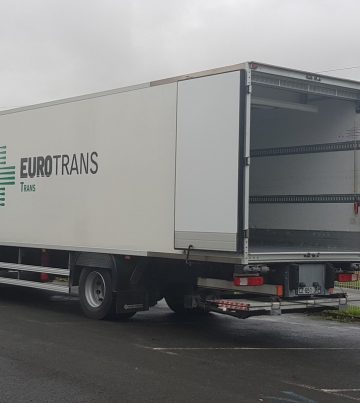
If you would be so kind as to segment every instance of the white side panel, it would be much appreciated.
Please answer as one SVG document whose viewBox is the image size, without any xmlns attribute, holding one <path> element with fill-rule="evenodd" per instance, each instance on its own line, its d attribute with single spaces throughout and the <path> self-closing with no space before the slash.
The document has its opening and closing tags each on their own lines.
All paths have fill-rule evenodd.
<svg viewBox="0 0 360 403">
<path fill-rule="evenodd" d="M 178 91 L 176 182 L 175 243 L 177 248 L 186 248 L 190 245 L 198 249 L 207 249 L 229 251 L 236 251 L 236 245 L 238 210 L 239 111 L 240 93 L 240 71 L 233 72 L 179 82 Z"/>
<path fill-rule="evenodd" d="M 165 85 L 89 99 L 0 116 L 0 146 L 6 146 L 6 163 L 0 166 L 15 166 L 16 174 L 15 185 L 5 185 L 5 206 L 0 206 L 0 244 L 9 243 L 16 244 L 49 245 L 60 248 L 70 247 L 75 248 L 136 252 L 143 253 L 147 251 L 173 252 L 175 171 L 176 105 L 177 84 Z M 48 177 L 20 178 L 20 161 L 22 157 L 51 156 L 53 161 L 52 174 Z M 97 173 L 80 173 L 71 162 L 74 154 L 79 158 L 80 154 L 96 152 L 97 171 L 94 163 L 89 165 Z M 70 157 L 69 174 L 59 165 L 56 175 L 54 155 L 66 155 Z M 35 185 L 35 191 L 22 191 L 21 181 L 26 185 Z"/>
</svg>

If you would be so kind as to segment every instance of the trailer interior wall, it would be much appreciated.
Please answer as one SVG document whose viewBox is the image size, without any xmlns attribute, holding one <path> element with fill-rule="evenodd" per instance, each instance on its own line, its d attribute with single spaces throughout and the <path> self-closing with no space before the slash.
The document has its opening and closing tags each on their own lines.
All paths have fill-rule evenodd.
<svg viewBox="0 0 360 403">
<path fill-rule="evenodd" d="M 356 251 L 360 250 L 360 213 L 358 213 L 358 204 L 360 189 L 359 175 L 360 153 L 359 149 L 360 133 L 360 117 L 355 102 L 333 98 L 255 85 L 252 96 L 251 139 L 250 196 L 250 251 L 258 251 L 349 250 Z"/>
</svg>

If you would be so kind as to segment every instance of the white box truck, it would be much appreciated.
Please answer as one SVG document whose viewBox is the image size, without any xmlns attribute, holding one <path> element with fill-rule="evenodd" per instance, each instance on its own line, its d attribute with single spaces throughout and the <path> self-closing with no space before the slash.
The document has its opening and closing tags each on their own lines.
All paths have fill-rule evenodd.
<svg viewBox="0 0 360 403">
<path fill-rule="evenodd" d="M 115 90 L 3 111 L 0 115 L 0 283 L 14 286 L 29 287 L 79 295 L 81 306 L 88 317 L 99 319 L 113 315 L 127 318 L 154 305 L 163 297 L 174 312 L 191 314 L 212 311 L 243 318 L 256 315 L 340 307 L 346 305 L 346 294 L 334 293 L 334 282 L 354 280 L 360 263 L 360 83 L 332 77 L 252 62 L 236 65 Z"/>
</svg>

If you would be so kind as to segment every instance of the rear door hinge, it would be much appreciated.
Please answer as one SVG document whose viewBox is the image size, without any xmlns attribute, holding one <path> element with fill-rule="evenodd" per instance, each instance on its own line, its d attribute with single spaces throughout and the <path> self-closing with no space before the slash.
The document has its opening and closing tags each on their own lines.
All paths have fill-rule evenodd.
<svg viewBox="0 0 360 403">
<path fill-rule="evenodd" d="M 247 87 L 246 88 L 247 94 L 252 94 L 252 85 L 250 84 L 245 86 Z"/>
</svg>

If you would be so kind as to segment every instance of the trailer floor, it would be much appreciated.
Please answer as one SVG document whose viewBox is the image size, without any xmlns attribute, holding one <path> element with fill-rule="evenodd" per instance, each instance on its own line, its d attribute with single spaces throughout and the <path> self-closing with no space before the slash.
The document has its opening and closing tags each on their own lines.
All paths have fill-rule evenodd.
<svg viewBox="0 0 360 403">
<path fill-rule="evenodd" d="M 280 317 L 261 317 L 243 320 L 213 314 L 206 318 L 193 320 L 178 320 L 163 303 L 149 312 L 138 314 L 128 323 L 91 321 L 82 316 L 76 300 L 33 290 L 0 288 L 0 402 L 190 402 L 335 402 L 360 401 L 360 326 L 355 324 L 342 324 L 300 315 L 288 315 Z"/>
</svg>

